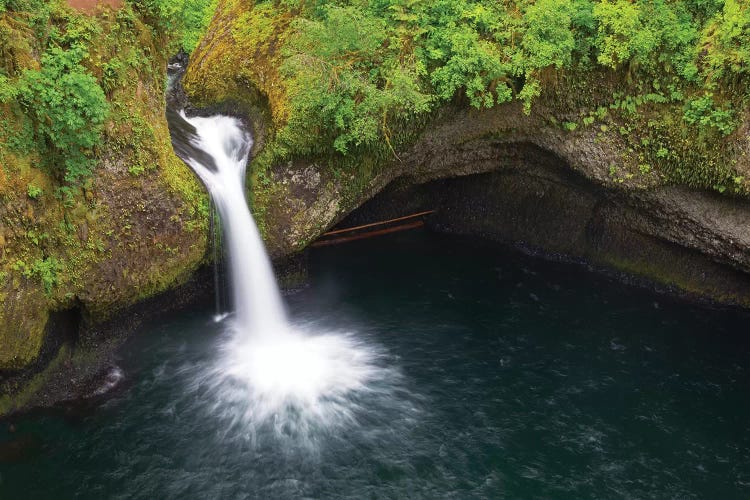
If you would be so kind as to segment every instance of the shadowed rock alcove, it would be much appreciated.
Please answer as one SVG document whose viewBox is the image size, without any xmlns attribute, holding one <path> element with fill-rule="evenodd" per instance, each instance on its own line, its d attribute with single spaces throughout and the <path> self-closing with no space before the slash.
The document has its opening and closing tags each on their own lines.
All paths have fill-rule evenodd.
<svg viewBox="0 0 750 500">
<path fill-rule="evenodd" d="M 491 172 L 420 182 L 407 176 L 399 178 L 340 222 L 336 228 L 350 227 L 427 210 L 436 210 L 425 221 L 435 231 L 480 236 L 518 247 L 525 251 L 557 259 L 578 261 L 608 271 L 614 271 L 627 281 L 650 285 L 658 284 L 661 289 L 695 298 L 709 298 L 725 304 L 750 305 L 750 279 L 744 259 L 722 255 L 727 250 L 725 245 L 712 241 L 712 236 L 700 233 L 701 221 L 690 217 L 691 211 L 710 219 L 712 210 L 724 217 L 742 216 L 738 207 L 717 196 L 670 187 L 639 191 L 622 192 L 598 185 L 571 169 L 566 162 L 551 152 L 530 143 L 506 143 L 498 146 L 497 154 L 499 169 Z"/>
</svg>

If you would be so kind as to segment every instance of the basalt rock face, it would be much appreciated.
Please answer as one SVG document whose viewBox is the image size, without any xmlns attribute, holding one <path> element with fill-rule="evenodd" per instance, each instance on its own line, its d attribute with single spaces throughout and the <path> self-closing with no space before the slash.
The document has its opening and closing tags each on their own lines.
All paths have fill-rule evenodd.
<svg viewBox="0 0 750 500">
<path fill-rule="evenodd" d="M 0 415 L 39 401 L 39 393 L 54 382 L 60 387 L 76 385 L 58 374 L 80 365 L 98 365 L 100 347 L 136 323 L 120 316 L 125 309 L 188 281 L 204 260 L 207 244 L 208 198 L 190 170 L 173 153 L 164 112 L 167 58 L 165 42 L 129 4 L 115 5 L 117 13 L 105 2 L 94 11 L 79 14 L 66 10 L 66 16 L 99 30 L 88 48 L 87 70 L 100 79 L 106 78 L 110 111 L 101 142 L 92 153 L 97 163 L 90 178 L 65 192 L 63 182 L 37 150 L 18 151 L 9 145 L 11 132 L 25 120 L 22 109 L 11 101 L 0 103 L 5 126 L 0 134 L 0 303 Z M 17 44 L 0 64 L 21 60 L 30 68 L 39 68 L 37 40 L 28 37 L 26 45 Z M 0 27 L 12 36 L 25 36 L 26 14 L 9 11 L 0 14 Z M 96 366 L 81 371 L 91 375 Z M 129 63 L 117 66 L 118 57 Z M 106 62 L 108 74 L 101 76 Z"/>
<path fill-rule="evenodd" d="M 750 275 L 745 263 L 747 255 L 737 240 L 746 229 L 742 226 L 732 226 L 733 231 L 712 230 L 716 224 L 747 216 L 747 202 L 728 201 L 718 196 L 694 192 L 677 187 L 662 188 L 641 192 L 632 192 L 606 189 L 571 171 L 558 157 L 519 143 L 518 148 L 535 161 L 526 166 L 511 166 L 492 172 L 441 179 L 415 185 L 409 178 L 397 180 L 342 221 L 340 226 L 349 227 L 377 220 L 391 219 L 403 214 L 435 210 L 426 220 L 431 229 L 444 232 L 481 236 L 518 247 L 524 251 L 551 258 L 582 262 L 604 272 L 615 271 L 618 277 L 628 282 L 695 299 L 707 299 L 727 304 L 750 306 Z"/>
<path fill-rule="evenodd" d="M 277 181 L 291 193 L 283 205 L 264 212 L 283 217 L 287 224 L 266 223 L 267 227 L 275 228 L 268 240 L 277 242 L 276 253 L 290 252 L 296 243 L 316 238 L 323 229 L 341 223 L 342 227 L 391 218 L 423 210 L 437 210 L 429 220 L 436 230 L 483 236 L 519 246 L 538 253 L 587 262 L 629 274 L 677 293 L 750 307 L 750 201 L 684 187 L 663 185 L 642 186 L 611 181 L 606 166 L 618 152 L 582 138 L 552 131 L 548 133 L 526 134 L 511 129 L 496 129 L 464 142 L 466 126 L 474 130 L 482 123 L 494 128 L 492 119 L 477 113 L 456 114 L 450 121 L 427 132 L 419 143 L 401 156 L 402 161 L 372 177 L 356 198 L 339 186 L 342 180 L 321 181 L 323 174 L 312 165 L 276 169 Z M 512 122 L 515 116 L 498 113 L 504 121 Z M 363 202 L 363 206 L 342 222 L 339 221 Z M 518 112 L 515 117 L 521 123 L 526 119 Z"/>
<path fill-rule="evenodd" d="M 414 141 L 385 160 L 362 155 L 356 168 L 335 169 L 335 160 L 294 156 L 290 160 L 251 165 L 253 210 L 273 256 L 282 257 L 299 251 L 375 196 L 377 200 L 349 220 L 403 215 L 412 209 L 429 208 L 439 210 L 431 220 L 437 229 L 487 236 L 545 253 L 582 260 L 661 284 L 681 293 L 750 307 L 750 203 L 745 195 L 730 196 L 700 188 L 682 171 L 701 172 L 702 165 L 731 164 L 738 184 L 750 177 L 750 115 L 744 110 L 740 126 L 715 149 L 691 149 L 690 132 L 674 143 L 675 156 L 657 169 L 642 160 L 660 155 L 638 137 L 639 118 L 608 118 L 607 125 L 574 123 L 613 95 L 630 93 L 626 79 L 614 74 L 592 73 L 573 85 L 568 82 L 545 87 L 527 115 L 518 101 L 480 110 L 449 104 L 434 114 Z M 273 18 L 270 43 L 244 37 L 248 29 L 237 21 L 253 19 L 252 6 L 223 0 L 187 71 L 184 84 L 191 100 L 202 107 L 231 104 L 249 118 L 263 143 L 273 144 L 275 131 L 283 125 L 286 110 L 285 83 L 278 70 L 283 53 L 278 46 L 288 35 L 290 16 Z M 641 111 L 651 117 L 667 116 L 658 125 L 681 123 L 676 108 L 645 106 Z"/>
<path fill-rule="evenodd" d="M 443 190 L 435 192 L 433 207 L 439 209 L 437 224 L 447 230 L 470 234 L 479 234 L 552 253 L 583 259 L 640 276 L 683 292 L 724 302 L 750 306 L 750 201 L 680 186 L 654 185 L 620 182 L 608 175 L 607 166 L 620 155 L 614 143 L 603 143 L 585 135 L 567 134 L 539 126 L 524 132 L 523 125 L 527 120 L 520 112 L 497 113 L 500 119 L 478 113 L 456 114 L 449 122 L 432 130 L 403 159 L 413 162 L 401 174 L 400 185 L 421 185 L 433 180 L 462 176 L 443 183 Z M 469 128 L 481 138 L 458 142 L 453 138 L 466 137 Z"/>
</svg>

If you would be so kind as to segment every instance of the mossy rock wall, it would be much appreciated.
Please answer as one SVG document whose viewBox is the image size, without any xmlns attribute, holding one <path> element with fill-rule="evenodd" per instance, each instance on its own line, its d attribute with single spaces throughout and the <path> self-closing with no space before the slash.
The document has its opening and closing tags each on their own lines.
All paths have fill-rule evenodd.
<svg viewBox="0 0 750 500">
<path fill-rule="evenodd" d="M 274 257 L 297 252 L 394 181 L 410 184 L 513 169 L 517 174 L 505 178 L 502 188 L 487 184 L 486 197 L 515 196 L 535 189 L 534 169 L 547 155 L 556 158 L 560 166 L 587 180 L 591 190 L 605 192 L 624 207 L 607 220 L 616 226 L 620 222 L 655 245 L 652 256 L 640 258 L 623 230 L 618 238 L 599 241 L 599 252 L 591 240 L 579 240 L 582 231 L 563 232 L 555 241 L 568 243 L 558 248 L 548 239 L 548 250 L 596 260 L 602 264 L 708 297 L 748 305 L 750 301 L 741 287 L 731 293 L 723 294 L 713 264 L 744 274 L 750 272 L 750 209 L 747 198 L 750 169 L 750 113 L 737 93 L 739 126 L 728 136 L 686 125 L 681 104 L 651 98 L 642 90 L 651 83 L 639 81 L 628 69 L 575 69 L 545 75 L 541 92 L 527 114 L 518 100 L 486 109 L 472 109 L 459 102 L 446 103 L 416 129 L 402 131 L 412 137 L 387 157 L 363 151 L 353 155 L 309 156 L 287 152 L 281 156 L 277 134 L 289 118 L 288 83 L 278 70 L 284 59 L 284 42 L 294 35 L 294 13 L 275 4 L 223 0 L 186 73 L 185 88 L 191 100 L 201 106 L 218 106 L 231 102 L 240 103 L 257 130 L 263 130 L 263 148 L 258 149 L 250 169 L 252 208 Z M 586 201 L 555 192 L 554 181 L 538 187 L 550 200 L 558 196 L 558 206 Z M 589 224 L 579 216 L 589 211 L 567 211 L 572 219 L 561 227 L 582 228 Z M 494 232 L 509 230 L 505 240 L 514 240 L 511 226 L 500 225 Z M 693 256 L 670 261 L 670 247 L 676 256 L 684 251 Z M 523 203 L 508 201 L 507 210 L 522 210 Z M 544 219 L 536 217 L 540 232 L 544 232 Z M 701 285 L 702 272 L 714 275 Z M 523 211 L 513 215 L 522 221 Z"/>
<path fill-rule="evenodd" d="M 20 151 L 13 145 L 12 136 L 25 124 L 23 110 L 12 103 L 1 104 L 4 123 L 0 135 L 0 301 L 0 381 L 22 375 L 24 370 L 35 365 L 45 344 L 50 312 L 77 309 L 89 331 L 126 307 L 187 280 L 204 258 L 207 242 L 208 197 L 189 169 L 173 153 L 164 112 L 168 42 L 128 1 L 115 9 L 105 5 L 84 13 L 69 9 L 63 2 L 54 2 L 55 18 L 65 30 L 68 22 L 97 33 L 88 42 L 87 68 L 100 82 L 105 80 L 110 112 L 101 142 L 93 151 L 96 164 L 92 176 L 81 184 L 63 191 L 64 184 L 37 150 Z M 20 75 L 24 68 L 39 67 L 40 42 L 28 25 L 28 14 L 9 11 L 0 14 L 0 26 L 6 38 L 17 41 L 2 53 L 5 74 Z"/>
</svg>

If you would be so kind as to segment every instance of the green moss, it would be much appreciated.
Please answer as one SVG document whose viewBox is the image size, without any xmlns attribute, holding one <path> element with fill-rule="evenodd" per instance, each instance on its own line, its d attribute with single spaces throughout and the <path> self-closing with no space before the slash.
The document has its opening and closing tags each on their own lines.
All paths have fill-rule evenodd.
<svg viewBox="0 0 750 500">
<path fill-rule="evenodd" d="M 13 272 L 6 272 L 3 285 L 0 289 L 0 298 L 3 302 L 3 320 L 6 324 L 13 325 L 13 329 L 3 328 L 0 332 L 0 368 L 17 370 L 35 361 L 44 342 L 44 333 L 48 318 L 48 298 L 26 279 Z M 21 300 L 10 302 L 9 297 L 14 297 Z"/>
<path fill-rule="evenodd" d="M 663 262 L 652 260 L 637 260 L 629 258 L 617 258 L 612 254 L 607 255 L 603 263 L 627 274 L 644 278 L 651 282 L 670 287 L 693 297 L 705 298 L 725 304 L 734 304 L 749 308 L 750 302 L 746 295 L 732 293 L 731 288 L 727 287 L 725 283 L 708 282 L 702 277 L 674 271 L 680 269 L 690 269 L 694 262 L 687 260 L 675 264 L 675 254 L 671 253 L 667 257 L 670 261 L 668 266 Z"/>
<path fill-rule="evenodd" d="M 71 10 L 62 2 L 44 2 L 38 11 L 16 8 L 0 13 L 0 39 L 11 42 L 0 51 L 0 201 L 0 272 L 4 277 L 0 290 L 5 308 L 0 313 L 0 369 L 22 369 L 38 357 L 48 312 L 82 304 L 92 321 L 108 317 L 116 310 L 182 282 L 202 260 L 206 244 L 207 196 L 188 168 L 174 156 L 163 110 L 168 40 L 163 27 L 129 2 L 116 11 L 105 9 L 92 16 Z M 13 92 L 5 91 L 18 81 L 25 69 L 40 69 L 40 57 L 52 43 L 65 49 L 74 45 L 83 47 L 86 55 L 79 62 L 105 93 L 110 113 L 102 129 L 101 139 L 85 152 L 93 162 L 92 176 L 75 185 L 60 179 L 29 118 Z"/>
<path fill-rule="evenodd" d="M 741 137 L 737 130 L 727 135 L 721 127 L 691 122 L 684 117 L 685 103 L 683 93 L 661 87 L 656 81 L 651 83 L 619 81 L 611 77 L 603 82 L 595 76 L 583 72 L 566 75 L 561 84 L 561 90 L 576 95 L 577 121 L 563 123 L 563 128 L 570 130 L 571 124 L 580 129 L 594 128 L 600 131 L 603 137 L 616 133 L 624 144 L 621 164 L 615 167 L 626 175 L 638 176 L 648 180 L 649 185 L 655 182 L 675 184 L 745 196 L 750 195 L 750 184 L 737 166 Z M 742 93 L 726 97 L 723 106 L 738 109 L 746 108 L 745 97 Z M 605 90 L 600 97 L 590 90 L 593 86 Z M 570 114 L 570 108 L 559 107 L 559 114 Z M 548 102 L 553 109 L 557 103 Z"/>
<path fill-rule="evenodd" d="M 28 405 L 33 399 L 50 381 L 56 374 L 63 363 L 70 358 L 71 352 L 69 346 L 63 345 L 53 360 L 47 366 L 43 371 L 35 375 L 20 388 L 11 394 L 0 396 L 0 416 L 7 415 Z"/>
</svg>

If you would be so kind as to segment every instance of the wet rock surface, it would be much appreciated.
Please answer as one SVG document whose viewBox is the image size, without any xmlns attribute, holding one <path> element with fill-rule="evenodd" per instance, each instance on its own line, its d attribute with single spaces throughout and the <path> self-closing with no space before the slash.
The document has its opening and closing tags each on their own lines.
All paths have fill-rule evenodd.
<svg viewBox="0 0 750 500">
<path fill-rule="evenodd" d="M 581 150 L 573 157 L 568 142 L 538 141 L 556 147 L 561 154 L 522 137 L 523 142 L 514 142 L 515 137 L 483 139 L 460 144 L 447 142 L 452 135 L 439 130 L 430 133 L 402 159 L 409 163 L 374 177 L 370 189 L 361 192 L 362 208 L 341 222 L 342 212 L 356 203 L 335 195 L 335 185 L 324 185 L 318 201 L 304 210 L 303 224 L 286 226 L 287 240 L 293 240 L 308 228 L 344 227 L 391 218 L 426 209 L 437 209 L 430 223 L 438 230 L 484 236 L 528 249 L 537 253 L 584 261 L 632 276 L 681 294 L 723 303 L 750 306 L 750 202 L 679 186 L 643 186 L 615 184 L 600 175 L 601 163 L 613 154 L 585 148 L 587 143 L 573 140 Z M 335 214 L 328 221 L 319 219 L 331 205 Z M 288 176 L 299 176 L 299 169 Z"/>
</svg>

